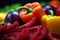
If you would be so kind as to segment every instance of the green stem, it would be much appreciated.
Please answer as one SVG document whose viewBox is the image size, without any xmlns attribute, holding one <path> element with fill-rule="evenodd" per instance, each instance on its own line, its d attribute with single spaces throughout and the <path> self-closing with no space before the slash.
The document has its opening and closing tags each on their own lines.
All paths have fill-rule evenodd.
<svg viewBox="0 0 60 40">
<path fill-rule="evenodd" d="M 30 7 L 29 10 L 32 11 L 33 9 L 33 7 Z"/>
<path fill-rule="evenodd" d="M 49 13 L 52 15 L 50 16 L 54 16 L 54 14 L 53 10 L 49 10 Z"/>
<path fill-rule="evenodd" d="M 0 24 L 4 25 L 5 22 L 1 22 Z"/>
<path fill-rule="evenodd" d="M 19 13 L 22 9 L 26 9 L 27 11 L 26 15 L 27 14 L 29 13 L 33 10 L 30 8 L 28 8 L 24 6 L 22 6 L 18 8 L 17 9 Z"/>
</svg>

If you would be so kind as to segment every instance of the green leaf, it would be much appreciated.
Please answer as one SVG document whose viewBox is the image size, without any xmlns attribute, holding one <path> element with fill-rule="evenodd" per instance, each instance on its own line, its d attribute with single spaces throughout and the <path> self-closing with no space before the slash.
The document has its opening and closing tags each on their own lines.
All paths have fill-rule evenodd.
<svg viewBox="0 0 60 40">
<path fill-rule="evenodd" d="M 45 2 L 40 2 L 41 5 L 44 6 L 48 3 Z"/>
<path fill-rule="evenodd" d="M 17 4 L 13 4 L 9 6 L 5 6 L 4 8 L 4 12 L 9 12 L 15 10 L 22 5 L 18 3 Z"/>
</svg>

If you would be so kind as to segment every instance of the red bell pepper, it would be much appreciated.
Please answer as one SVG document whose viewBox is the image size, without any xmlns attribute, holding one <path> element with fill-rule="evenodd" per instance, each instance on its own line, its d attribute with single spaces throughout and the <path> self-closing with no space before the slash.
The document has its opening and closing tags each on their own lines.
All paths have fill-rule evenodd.
<svg viewBox="0 0 60 40">
<path fill-rule="evenodd" d="M 60 4 L 56 9 L 56 16 L 60 16 Z"/>
<path fill-rule="evenodd" d="M 17 27 L 18 29 L 19 24 L 16 20 L 13 24 L 9 25 L 8 24 L 5 30 L 6 33 L 14 32 Z"/>
<path fill-rule="evenodd" d="M 57 8 L 60 4 L 59 0 L 51 0 L 48 4 L 53 6 L 53 7 Z"/>
<path fill-rule="evenodd" d="M 21 26 L 19 26 L 19 29 L 24 29 L 35 25 L 36 21 L 36 17 L 33 18 L 27 23 Z"/>
</svg>

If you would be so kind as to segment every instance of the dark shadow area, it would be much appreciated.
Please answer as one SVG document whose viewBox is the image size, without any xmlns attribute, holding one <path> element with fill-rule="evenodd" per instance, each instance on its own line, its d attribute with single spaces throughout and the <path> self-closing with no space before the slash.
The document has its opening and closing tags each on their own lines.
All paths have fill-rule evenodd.
<svg viewBox="0 0 60 40">
<path fill-rule="evenodd" d="M 27 3 L 33 2 L 37 2 L 35 1 L 40 2 L 43 0 L 0 0 L 0 7 L 4 7 L 4 6 L 13 4 L 17 3 L 21 3 L 23 5 Z M 48 2 L 50 0 L 44 0 L 42 1 Z"/>
</svg>

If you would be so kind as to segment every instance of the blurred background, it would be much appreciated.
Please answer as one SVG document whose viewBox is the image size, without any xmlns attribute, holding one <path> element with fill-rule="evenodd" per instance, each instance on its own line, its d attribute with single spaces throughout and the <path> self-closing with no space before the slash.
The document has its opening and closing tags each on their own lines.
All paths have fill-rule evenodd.
<svg viewBox="0 0 60 40">
<path fill-rule="evenodd" d="M 45 1 L 43 2 L 47 2 L 51 0 L 0 0 L 0 8 L 3 8 L 4 6 L 13 4 L 17 3 L 21 3 L 23 5 L 30 2 L 36 2 L 34 1 L 40 2 Z"/>
</svg>

